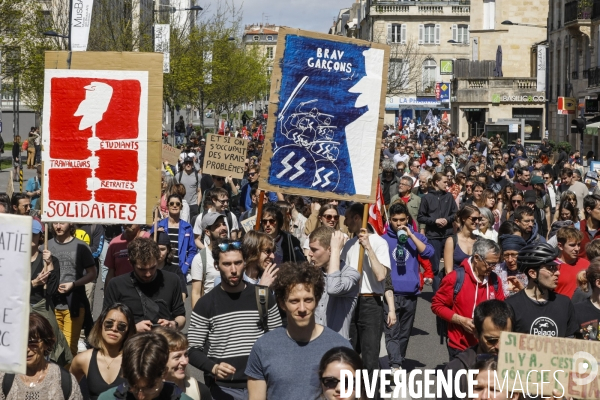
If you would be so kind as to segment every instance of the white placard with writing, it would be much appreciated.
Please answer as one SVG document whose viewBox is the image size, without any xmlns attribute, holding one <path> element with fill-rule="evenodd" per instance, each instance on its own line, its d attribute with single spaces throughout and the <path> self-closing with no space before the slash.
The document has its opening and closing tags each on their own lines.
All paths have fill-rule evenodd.
<svg viewBox="0 0 600 400">
<path fill-rule="evenodd" d="M 29 325 L 29 305 L 31 273 L 31 248 L 33 219 L 28 216 L 20 216 L 5 214 L 0 214 L 0 293 L 2 293 L 2 300 L 0 304 L 0 372 L 26 374 L 26 359 Z"/>
</svg>

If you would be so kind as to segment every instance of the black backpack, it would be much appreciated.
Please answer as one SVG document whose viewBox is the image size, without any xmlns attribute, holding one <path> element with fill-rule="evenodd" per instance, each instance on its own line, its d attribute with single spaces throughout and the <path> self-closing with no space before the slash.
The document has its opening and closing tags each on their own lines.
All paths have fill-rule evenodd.
<svg viewBox="0 0 600 400">
<path fill-rule="evenodd" d="M 72 381 L 70 373 L 63 368 L 60 368 L 61 388 L 63 395 L 64 400 L 68 400 L 72 393 Z M 12 387 L 15 378 L 15 374 L 8 374 L 8 373 L 4 375 L 2 383 L 2 392 L 5 398 L 7 397 Z"/>
<path fill-rule="evenodd" d="M 465 271 L 463 267 L 455 269 L 456 273 L 456 279 L 454 287 L 453 296 L 453 304 L 455 301 L 457 296 L 463 285 L 465 276 Z M 492 271 L 489 276 L 489 280 L 492 284 L 496 293 L 497 293 L 499 284 L 498 283 L 498 279 L 497 275 Z"/>
</svg>

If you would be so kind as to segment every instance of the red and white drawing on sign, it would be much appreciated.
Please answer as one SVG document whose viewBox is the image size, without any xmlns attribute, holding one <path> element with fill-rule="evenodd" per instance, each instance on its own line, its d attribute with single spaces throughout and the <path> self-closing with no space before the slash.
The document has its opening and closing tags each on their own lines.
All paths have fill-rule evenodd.
<svg viewBox="0 0 600 400">
<path fill-rule="evenodd" d="M 124 222 L 145 222 L 145 195 L 147 156 L 147 71 L 102 71 L 46 70 L 44 109 L 44 174 L 46 180 L 43 212 L 45 220 L 51 221 Z"/>
</svg>

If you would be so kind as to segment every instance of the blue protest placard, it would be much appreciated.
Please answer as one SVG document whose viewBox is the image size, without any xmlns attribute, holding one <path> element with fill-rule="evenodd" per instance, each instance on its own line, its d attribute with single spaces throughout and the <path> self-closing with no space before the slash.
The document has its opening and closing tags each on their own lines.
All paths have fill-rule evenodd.
<svg viewBox="0 0 600 400">
<path fill-rule="evenodd" d="M 364 41 L 283 28 L 279 32 L 279 37 L 273 72 L 268 123 L 263 158 L 263 166 L 266 170 L 258 186 L 262 189 L 291 194 L 371 202 L 375 202 L 375 190 L 379 166 L 380 140 L 382 130 L 388 67 L 389 46 Z"/>
</svg>

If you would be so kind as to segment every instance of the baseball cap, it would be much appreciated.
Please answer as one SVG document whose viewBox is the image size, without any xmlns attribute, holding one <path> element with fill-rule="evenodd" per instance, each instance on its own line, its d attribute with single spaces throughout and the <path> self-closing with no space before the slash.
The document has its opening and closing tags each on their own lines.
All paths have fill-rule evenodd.
<svg viewBox="0 0 600 400">
<path fill-rule="evenodd" d="M 544 184 L 544 181 L 542 177 L 536 175 L 531 178 L 530 182 L 532 185 L 535 184 Z"/>
<path fill-rule="evenodd" d="M 536 192 L 533 190 L 526 190 L 524 194 L 524 202 L 527 203 L 532 203 L 536 202 Z"/>
<path fill-rule="evenodd" d="M 184 163 L 193 163 L 193 158 L 191 157 L 185 157 L 184 159 Z"/>
<path fill-rule="evenodd" d="M 203 216 L 201 222 L 201 226 L 202 230 L 208 229 L 210 227 L 216 222 L 218 218 L 223 217 L 225 217 L 221 214 L 216 212 L 208 212 L 207 214 Z"/>
<path fill-rule="evenodd" d="M 34 234 L 38 234 L 42 232 L 43 230 L 42 224 L 37 220 L 35 219 L 33 219 L 33 223 L 32 232 Z"/>
</svg>

